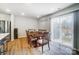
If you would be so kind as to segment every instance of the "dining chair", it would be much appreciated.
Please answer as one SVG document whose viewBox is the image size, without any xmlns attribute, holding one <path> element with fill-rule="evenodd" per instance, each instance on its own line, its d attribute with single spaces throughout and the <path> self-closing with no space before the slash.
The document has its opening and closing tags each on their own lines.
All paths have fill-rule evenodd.
<svg viewBox="0 0 79 59">
<path fill-rule="evenodd" d="M 50 43 L 49 45 L 50 37 L 49 39 L 50 35 L 49 37 L 49 32 L 45 32 L 43 33 L 39 33 L 39 39 L 37 40 L 37 44 L 40 46 L 42 46 L 42 52 L 43 54 L 43 49 L 44 45 L 48 44 L 49 51 L 50 49 Z"/>
<path fill-rule="evenodd" d="M 27 38 L 28 40 L 28 45 L 29 43 L 31 47 L 34 45 L 36 45 L 37 40 L 36 42 L 37 38 L 33 36 L 35 35 L 34 32 L 32 32 L 26 31 Z"/>
</svg>

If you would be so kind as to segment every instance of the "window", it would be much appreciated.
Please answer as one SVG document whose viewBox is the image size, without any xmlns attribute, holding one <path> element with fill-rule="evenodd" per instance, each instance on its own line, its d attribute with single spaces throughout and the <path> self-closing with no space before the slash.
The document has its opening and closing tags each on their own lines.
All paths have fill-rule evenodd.
<svg viewBox="0 0 79 59">
<path fill-rule="evenodd" d="M 1 21 L 0 19 L 0 33 L 4 33 L 5 31 L 5 21 Z"/>
<path fill-rule="evenodd" d="M 57 17 L 51 19 L 51 40 L 53 40 L 61 43 L 72 47 L 73 45 L 73 21 L 74 17 L 73 13 L 69 13 L 71 14 L 68 14 Z"/>
</svg>

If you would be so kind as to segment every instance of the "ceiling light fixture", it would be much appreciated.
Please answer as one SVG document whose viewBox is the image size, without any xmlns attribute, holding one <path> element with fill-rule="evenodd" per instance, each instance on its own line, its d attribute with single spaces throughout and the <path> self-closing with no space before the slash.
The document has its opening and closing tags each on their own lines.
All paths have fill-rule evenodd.
<svg viewBox="0 0 79 59">
<path fill-rule="evenodd" d="M 10 9 L 6 9 L 7 13 L 8 12 L 12 11 Z"/>
<path fill-rule="evenodd" d="M 21 15 L 26 15 L 23 13 L 21 13 Z"/>
<path fill-rule="evenodd" d="M 39 18 L 39 16 L 36 17 Z"/>
</svg>

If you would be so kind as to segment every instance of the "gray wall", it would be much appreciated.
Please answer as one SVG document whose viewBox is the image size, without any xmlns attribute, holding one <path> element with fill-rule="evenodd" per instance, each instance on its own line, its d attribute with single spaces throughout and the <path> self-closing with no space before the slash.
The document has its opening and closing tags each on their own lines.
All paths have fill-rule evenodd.
<svg viewBox="0 0 79 59">
<path fill-rule="evenodd" d="M 47 29 L 45 30 L 50 31 L 50 19 L 48 17 L 44 17 L 46 18 L 43 18 L 38 21 L 39 23 L 39 29 Z"/>
<path fill-rule="evenodd" d="M 74 14 L 74 47 L 78 49 L 79 49 L 79 11 L 75 11 Z"/>
</svg>

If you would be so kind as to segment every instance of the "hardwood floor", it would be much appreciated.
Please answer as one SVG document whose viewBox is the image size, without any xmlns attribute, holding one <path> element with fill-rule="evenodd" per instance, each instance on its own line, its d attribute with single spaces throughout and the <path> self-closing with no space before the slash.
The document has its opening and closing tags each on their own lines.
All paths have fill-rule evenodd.
<svg viewBox="0 0 79 59">
<path fill-rule="evenodd" d="M 27 38 L 25 37 L 17 39 L 15 39 L 15 40 L 8 43 L 7 48 L 7 53 L 5 54 L 13 55 L 26 54 L 31 54 L 32 47 L 30 47 L 30 46 L 27 42 Z"/>
<path fill-rule="evenodd" d="M 72 55 L 72 49 L 69 48 L 58 43 L 54 42 L 50 42 L 50 50 L 49 50 L 47 45 L 45 46 L 44 47 L 44 53 L 42 54 L 42 52 L 41 47 L 36 48 L 30 47 L 30 46 L 27 41 L 27 38 L 25 37 L 23 38 L 16 39 L 13 41 L 9 42 L 7 46 L 5 47 L 7 47 L 7 51 L 6 55 L 43 55 L 43 54 L 48 55 Z"/>
</svg>

